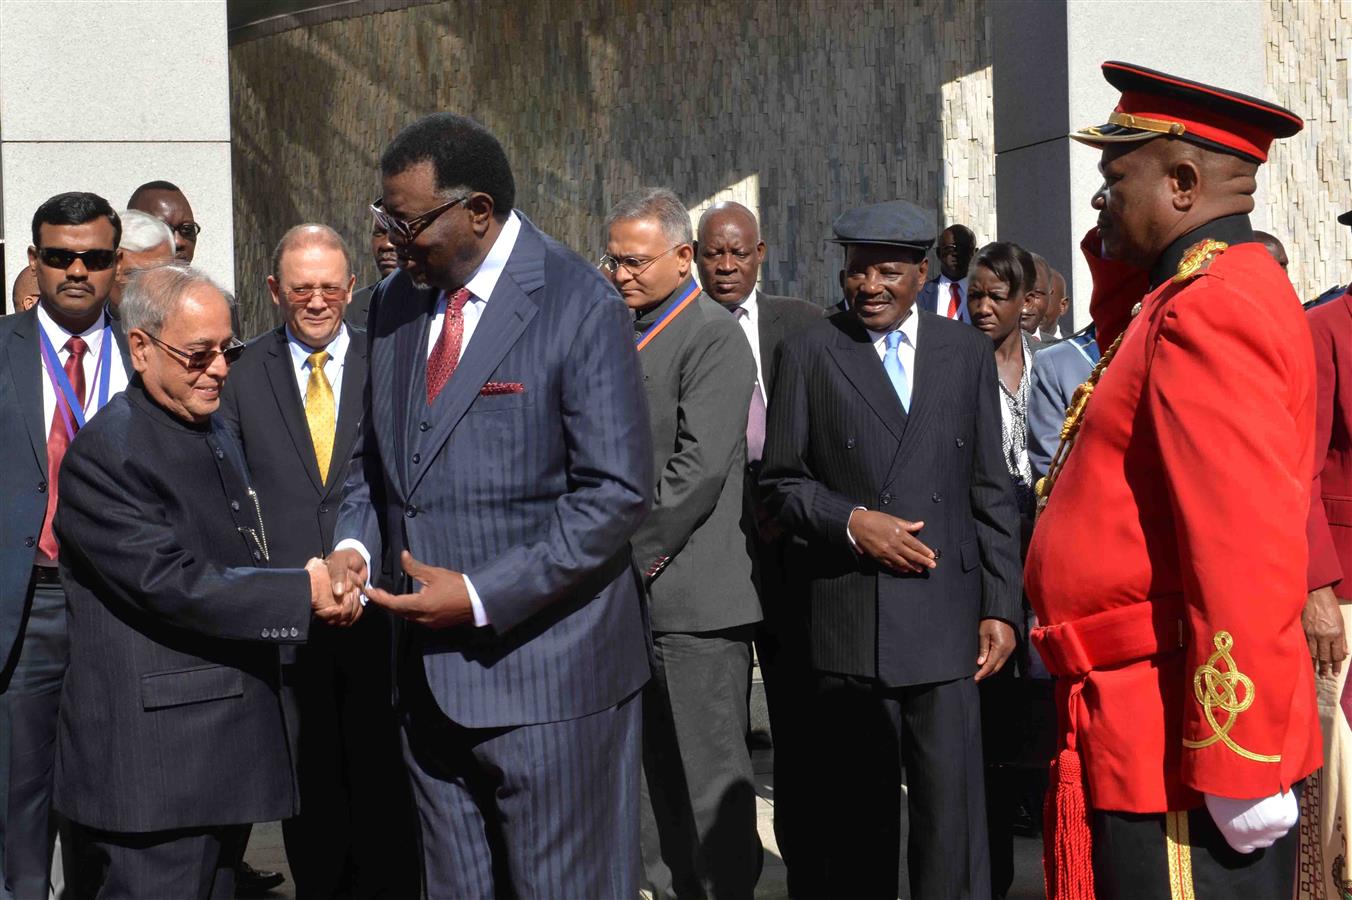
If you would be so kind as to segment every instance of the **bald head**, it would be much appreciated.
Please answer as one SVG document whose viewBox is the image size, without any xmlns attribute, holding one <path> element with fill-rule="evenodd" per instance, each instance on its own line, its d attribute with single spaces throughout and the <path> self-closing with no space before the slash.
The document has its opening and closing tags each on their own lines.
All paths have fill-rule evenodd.
<svg viewBox="0 0 1352 900">
<path fill-rule="evenodd" d="M 1272 257 L 1285 271 L 1288 267 L 1289 260 L 1285 249 L 1281 241 L 1272 234 L 1261 231 L 1255 231 L 1254 236 L 1265 248 Z"/>
<path fill-rule="evenodd" d="M 347 268 L 346 276 L 352 274 L 352 254 L 345 241 L 335 230 L 326 225 L 315 223 L 307 223 L 291 227 L 285 232 L 274 249 L 271 262 L 271 271 L 274 278 L 279 277 L 283 258 L 287 253 L 305 248 L 318 247 L 340 252 Z"/>
<path fill-rule="evenodd" d="M 747 207 L 732 201 L 722 201 L 711 206 L 700 218 L 696 246 L 696 262 L 701 286 L 713 299 L 729 307 L 739 306 L 754 291 L 766 248 L 761 238 L 756 218 Z"/>
<path fill-rule="evenodd" d="M 12 312 L 24 312 L 36 304 L 39 294 L 37 278 L 35 272 L 28 266 L 24 266 L 20 270 L 13 283 L 11 297 Z"/>
</svg>

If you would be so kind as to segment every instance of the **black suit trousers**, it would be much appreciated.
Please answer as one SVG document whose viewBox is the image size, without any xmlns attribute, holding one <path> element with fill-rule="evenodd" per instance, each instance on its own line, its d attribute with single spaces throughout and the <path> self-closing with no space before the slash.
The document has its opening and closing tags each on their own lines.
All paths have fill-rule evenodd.
<svg viewBox="0 0 1352 900">
<path fill-rule="evenodd" d="M 141 833 L 106 832 L 74 825 L 71 830 L 71 853 L 75 875 L 70 893 L 75 900 L 152 900 L 158 898 L 181 900 L 233 900 L 235 893 L 235 874 L 243 855 L 249 831 L 247 824 Z"/>
<path fill-rule="evenodd" d="M 902 777 L 904 771 L 909 822 L 908 859 L 910 897 L 916 900 L 986 900 L 991 896 L 986 827 L 979 698 L 973 678 L 887 689 L 868 679 L 820 674 L 810 711 L 813 738 L 815 857 L 794 869 L 795 898 L 896 898 L 899 894 L 899 859 Z"/>
</svg>

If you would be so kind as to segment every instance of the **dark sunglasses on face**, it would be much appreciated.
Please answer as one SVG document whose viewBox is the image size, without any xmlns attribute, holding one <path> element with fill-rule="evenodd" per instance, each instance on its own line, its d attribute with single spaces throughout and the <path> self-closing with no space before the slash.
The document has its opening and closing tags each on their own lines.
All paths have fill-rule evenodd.
<svg viewBox="0 0 1352 900">
<path fill-rule="evenodd" d="M 217 356 L 224 356 L 227 364 L 233 364 L 240 357 L 246 345 L 237 339 L 232 338 L 231 342 L 224 348 L 215 348 L 192 351 L 186 351 L 163 342 L 155 335 L 147 331 L 146 336 L 159 346 L 177 356 L 189 370 L 205 370 L 214 362 Z"/>
<path fill-rule="evenodd" d="M 403 245 L 410 243 L 437 218 L 443 213 L 455 206 L 468 200 L 471 195 L 466 194 L 406 220 L 392 216 L 383 209 L 383 198 L 378 198 L 370 207 L 377 228 L 383 229 L 392 244 Z"/>
<path fill-rule="evenodd" d="M 43 248 L 38 253 L 39 260 L 48 268 L 66 270 L 79 258 L 87 271 L 103 271 L 112 267 L 116 261 L 116 250 L 108 249 L 94 249 L 82 251 L 74 251 L 63 248 Z"/>
</svg>

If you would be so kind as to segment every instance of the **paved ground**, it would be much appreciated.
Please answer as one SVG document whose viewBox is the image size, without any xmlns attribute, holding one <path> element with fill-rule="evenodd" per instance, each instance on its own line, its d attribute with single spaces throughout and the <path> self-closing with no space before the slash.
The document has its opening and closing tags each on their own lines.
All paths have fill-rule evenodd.
<svg viewBox="0 0 1352 900">
<path fill-rule="evenodd" d="M 772 828 L 773 798 L 772 758 L 770 750 L 756 752 L 754 758 L 757 780 L 758 806 L 758 827 L 765 850 L 765 866 L 756 891 L 756 900 L 787 900 L 785 867 L 779 856 Z M 278 900 L 294 897 L 282 845 L 281 828 L 276 822 L 255 827 L 247 856 L 248 861 L 257 868 L 282 871 L 288 875 L 288 883 L 268 896 Z M 1040 900 L 1043 896 L 1040 862 L 1041 856 L 1041 841 L 1034 839 L 1015 838 L 1016 879 L 1008 900 Z M 904 887 L 907 882 L 905 864 L 903 859 L 901 881 Z M 901 846 L 905 846 L 906 835 L 903 830 Z"/>
</svg>

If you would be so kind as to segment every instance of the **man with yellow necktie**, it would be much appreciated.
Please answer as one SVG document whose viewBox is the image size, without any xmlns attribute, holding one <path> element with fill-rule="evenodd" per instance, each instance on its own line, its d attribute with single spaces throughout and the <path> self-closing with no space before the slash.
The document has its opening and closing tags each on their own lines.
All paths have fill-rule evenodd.
<svg viewBox="0 0 1352 900">
<path fill-rule="evenodd" d="M 268 288 L 284 324 L 252 341 L 230 371 L 217 418 L 238 435 L 259 497 L 274 566 L 298 565 L 332 550 L 334 525 L 360 419 L 367 368 L 366 333 L 343 323 L 354 282 L 351 254 L 340 236 L 328 226 L 307 223 L 287 230 L 274 250 Z M 302 813 L 283 827 L 298 897 L 367 896 L 416 896 L 419 890 L 416 839 L 407 824 L 413 820 L 390 700 L 389 622 L 383 611 L 372 604 L 354 627 L 343 629 L 316 626 L 284 676 L 296 689 L 283 696 L 298 704 L 300 726 L 297 748 Z"/>
</svg>

